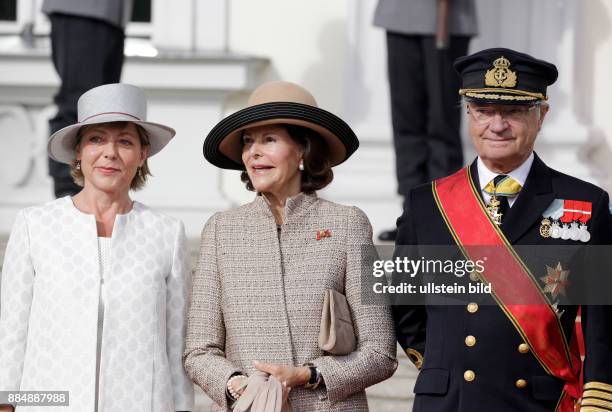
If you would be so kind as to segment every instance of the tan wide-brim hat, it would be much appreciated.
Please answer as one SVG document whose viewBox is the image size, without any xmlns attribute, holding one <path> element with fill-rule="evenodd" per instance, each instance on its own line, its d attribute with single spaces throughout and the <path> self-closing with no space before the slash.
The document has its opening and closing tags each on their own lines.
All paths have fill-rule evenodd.
<svg viewBox="0 0 612 412">
<path fill-rule="evenodd" d="M 51 136 L 48 143 L 48 153 L 51 158 L 59 162 L 70 164 L 75 160 L 76 153 L 75 148 L 78 131 L 82 126 L 111 122 L 127 121 L 139 125 L 147 132 L 150 142 L 149 157 L 161 151 L 176 133 L 174 129 L 165 125 L 146 121 L 147 105 L 145 94 L 141 89 L 133 85 L 116 83 L 100 86 L 89 90 L 80 97 L 77 104 L 78 116 L 78 123 L 62 128 Z"/>
<path fill-rule="evenodd" d="M 335 166 L 345 161 L 358 149 L 359 142 L 355 134 L 348 124 L 337 116 L 323 109 L 319 108 L 312 94 L 302 87 L 293 83 L 282 81 L 272 81 L 259 86 L 250 96 L 247 107 L 221 120 L 210 132 L 204 141 L 203 148 L 204 157 L 215 166 L 226 169 L 245 170 L 244 164 L 241 159 L 242 153 L 241 137 L 242 131 L 248 128 L 273 124 L 288 124 L 306 127 L 318 133 L 325 141 L 328 147 L 331 164 Z"/>
</svg>

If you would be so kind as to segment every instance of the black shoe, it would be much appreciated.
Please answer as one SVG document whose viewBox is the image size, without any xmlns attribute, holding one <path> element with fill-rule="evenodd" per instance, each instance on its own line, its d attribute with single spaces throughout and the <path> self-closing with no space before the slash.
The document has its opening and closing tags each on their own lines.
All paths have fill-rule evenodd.
<svg viewBox="0 0 612 412">
<path fill-rule="evenodd" d="M 379 241 L 390 242 L 395 242 L 395 241 L 397 237 L 397 229 L 393 229 L 389 230 L 383 231 L 378 235 L 378 239 Z"/>
</svg>

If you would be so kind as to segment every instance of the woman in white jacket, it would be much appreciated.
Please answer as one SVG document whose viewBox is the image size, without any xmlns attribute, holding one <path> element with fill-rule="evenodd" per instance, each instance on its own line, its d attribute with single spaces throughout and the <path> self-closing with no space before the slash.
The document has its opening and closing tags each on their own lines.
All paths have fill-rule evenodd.
<svg viewBox="0 0 612 412">
<path fill-rule="evenodd" d="M 141 89 L 122 83 L 94 88 L 80 97 L 78 104 L 79 123 L 63 129 L 51 136 L 48 146 L 49 155 L 57 161 L 71 164 L 74 180 L 84 188 L 74 197 L 64 197 L 41 206 L 31 207 L 19 212 L 8 243 L 2 275 L 0 310 L 0 391 L 69 391 L 69 406 L 57 410 L 82 411 L 162 411 L 193 410 L 193 386 L 183 370 L 181 359 L 184 342 L 185 315 L 190 279 L 190 268 L 182 223 L 130 199 L 129 190 L 143 187 L 148 173 L 147 158 L 161 150 L 175 134 L 172 128 L 146 121 L 146 99 Z M 48 410 L 44 407 L 22 407 L 18 410 Z"/>
</svg>

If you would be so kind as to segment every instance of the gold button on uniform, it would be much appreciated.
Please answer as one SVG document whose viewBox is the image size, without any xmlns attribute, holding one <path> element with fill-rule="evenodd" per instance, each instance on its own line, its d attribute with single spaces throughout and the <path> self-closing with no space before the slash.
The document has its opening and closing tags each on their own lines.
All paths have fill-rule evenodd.
<svg viewBox="0 0 612 412">
<path fill-rule="evenodd" d="M 465 339 L 465 344 L 469 347 L 471 347 L 475 345 L 476 343 L 476 339 L 474 336 L 470 335 L 468 335 Z"/>
<path fill-rule="evenodd" d="M 478 311 L 478 304 L 473 302 L 467 305 L 467 311 L 470 313 L 474 313 Z"/>
<path fill-rule="evenodd" d="M 524 354 L 528 353 L 530 349 L 529 348 L 528 344 L 524 343 L 521 343 L 518 347 L 518 351 L 523 354 Z"/>
<path fill-rule="evenodd" d="M 472 281 L 479 281 L 480 279 L 478 273 L 474 271 L 472 271 L 469 276 Z"/>
<path fill-rule="evenodd" d="M 515 383 L 516 387 L 520 389 L 525 388 L 527 385 L 527 381 L 523 379 L 518 379 Z"/>
<path fill-rule="evenodd" d="M 464 373 L 464 379 L 465 381 L 470 382 L 474 380 L 475 379 L 475 375 L 474 371 L 470 370 L 466 370 Z"/>
</svg>

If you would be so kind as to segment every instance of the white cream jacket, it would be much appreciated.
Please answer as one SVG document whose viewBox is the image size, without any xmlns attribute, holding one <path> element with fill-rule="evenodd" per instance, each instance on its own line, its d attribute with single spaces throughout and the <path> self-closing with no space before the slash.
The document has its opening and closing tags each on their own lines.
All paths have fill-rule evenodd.
<svg viewBox="0 0 612 412">
<path fill-rule="evenodd" d="M 7 247 L 1 281 L 0 320 L 0 390 L 52 390 L 69 391 L 69 407 L 56 407 L 57 411 L 93 411 L 96 391 L 96 362 L 100 274 L 95 216 L 82 213 L 75 208 L 69 196 L 43 205 L 25 209 L 18 213 Z M 182 222 L 135 202 L 130 213 L 116 216 L 111 243 L 111 267 L 104 281 L 106 302 L 101 348 L 100 380 L 103 384 L 100 401 L 106 411 L 169 411 L 193 409 L 193 385 L 185 374 L 181 359 L 184 343 L 185 315 L 190 283 L 190 269 Z M 17 410 L 38 410 L 34 406 Z"/>
</svg>

